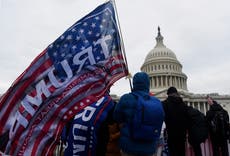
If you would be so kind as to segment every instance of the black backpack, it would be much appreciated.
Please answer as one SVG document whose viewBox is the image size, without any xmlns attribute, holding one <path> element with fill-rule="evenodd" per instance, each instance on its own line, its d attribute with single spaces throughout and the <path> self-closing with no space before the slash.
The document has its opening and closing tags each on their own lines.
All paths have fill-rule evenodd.
<svg viewBox="0 0 230 156">
<path fill-rule="evenodd" d="M 205 142 L 205 141 L 208 137 L 208 124 L 207 122 L 204 114 L 198 110 L 190 106 L 189 106 L 187 111 L 188 117 L 188 139 L 191 144 L 193 143 L 197 143 L 200 144 L 201 142 Z"/>
<path fill-rule="evenodd" d="M 211 133 L 218 135 L 216 136 L 220 136 L 223 137 L 221 136 L 227 137 L 229 134 L 229 122 L 228 115 L 227 110 L 226 112 L 223 108 L 222 110 L 216 111 L 214 115 L 214 116 L 210 122 Z"/>
</svg>

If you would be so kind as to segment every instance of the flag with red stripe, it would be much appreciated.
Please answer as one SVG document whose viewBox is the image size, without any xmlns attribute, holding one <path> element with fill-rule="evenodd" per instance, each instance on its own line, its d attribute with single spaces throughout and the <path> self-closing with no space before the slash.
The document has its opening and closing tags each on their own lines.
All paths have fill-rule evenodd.
<svg viewBox="0 0 230 156">
<path fill-rule="evenodd" d="M 86 107 L 74 117 L 74 119 L 70 122 L 68 124 L 64 129 L 62 135 L 63 141 L 66 142 L 67 146 L 65 150 L 64 151 L 64 156 L 70 156 L 74 155 L 85 156 L 93 156 L 97 155 L 103 150 L 104 146 L 104 142 L 107 138 L 106 129 L 104 125 L 109 123 L 108 122 L 112 119 L 110 119 L 112 115 L 114 104 L 111 97 L 109 95 L 105 95 L 100 99 L 96 102 Z"/>
<path fill-rule="evenodd" d="M 127 67 L 121 49 L 121 40 L 118 29 L 112 2 L 109 1 L 101 5 L 77 22 L 66 31 L 56 40 L 47 47 L 16 80 L 0 100 L 0 136 L 9 132 L 9 140 L 4 148 L 5 154 L 16 155 L 52 155 L 59 138 L 64 125 L 69 120 L 77 113 L 90 104 L 100 99 L 111 86 L 115 82 L 128 74 Z"/>
</svg>

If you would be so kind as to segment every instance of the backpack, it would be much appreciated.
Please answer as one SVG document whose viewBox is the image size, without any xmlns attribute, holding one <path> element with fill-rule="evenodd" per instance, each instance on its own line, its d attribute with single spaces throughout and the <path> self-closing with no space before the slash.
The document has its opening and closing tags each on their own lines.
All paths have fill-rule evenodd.
<svg viewBox="0 0 230 156">
<path fill-rule="evenodd" d="M 187 111 L 188 117 L 188 139 L 191 144 L 195 144 L 196 143 L 200 144 L 201 142 L 205 142 L 205 141 L 208 137 L 208 124 L 207 122 L 204 114 L 198 110 L 190 106 L 189 106 Z"/>
<path fill-rule="evenodd" d="M 150 96 L 142 96 L 137 93 L 133 92 L 132 94 L 137 98 L 137 103 L 135 111 L 134 116 L 130 123 L 128 124 L 129 126 L 131 137 L 133 140 L 144 141 L 156 141 L 159 139 L 164 118 L 164 113 L 163 108 L 161 102 L 157 98 Z"/>
<path fill-rule="evenodd" d="M 216 111 L 214 115 L 214 116 L 210 122 L 211 131 L 213 134 L 217 134 L 217 136 L 219 135 L 227 137 L 225 136 L 227 136 L 229 132 L 229 128 L 228 113 L 224 110 L 219 110 L 221 111 Z"/>
</svg>

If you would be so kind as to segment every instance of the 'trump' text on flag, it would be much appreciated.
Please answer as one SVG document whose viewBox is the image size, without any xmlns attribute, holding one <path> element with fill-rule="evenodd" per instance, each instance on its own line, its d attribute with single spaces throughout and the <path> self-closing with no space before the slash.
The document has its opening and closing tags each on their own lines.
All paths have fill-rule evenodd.
<svg viewBox="0 0 230 156">
<path fill-rule="evenodd" d="M 62 140 L 67 143 L 67 147 L 64 151 L 64 156 L 78 155 L 83 156 L 93 156 L 100 155 L 99 151 L 102 151 L 99 149 L 105 149 L 103 142 L 107 137 L 105 125 L 106 124 L 111 121 L 113 110 L 114 104 L 112 98 L 108 95 L 106 95 L 102 97 L 102 98 L 81 110 L 65 127 L 62 134 Z"/>
<path fill-rule="evenodd" d="M 0 101 L 0 136 L 9 132 L 9 140 L 4 150 L 6 154 L 15 155 L 51 155 L 57 143 L 63 127 L 67 121 L 73 117 L 77 113 L 87 106 L 101 98 L 114 82 L 128 74 L 127 67 L 121 51 L 121 40 L 117 26 L 113 5 L 110 1 L 99 6 L 93 11 L 73 25 L 55 41 L 46 48 L 17 79 L 3 96 Z"/>
</svg>

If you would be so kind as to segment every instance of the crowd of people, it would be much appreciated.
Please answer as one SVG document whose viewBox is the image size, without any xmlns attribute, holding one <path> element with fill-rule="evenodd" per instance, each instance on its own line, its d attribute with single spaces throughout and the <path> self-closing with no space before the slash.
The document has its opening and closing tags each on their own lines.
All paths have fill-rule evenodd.
<svg viewBox="0 0 230 156">
<path fill-rule="evenodd" d="M 148 75 L 144 72 L 139 72 L 134 75 L 132 91 L 123 95 L 117 103 L 114 102 L 114 105 L 109 112 L 106 119 L 102 123 L 97 132 L 96 155 L 101 156 L 154 156 L 159 155 L 157 148 L 163 141 L 164 143 L 161 152 L 161 156 L 186 156 L 186 150 L 187 140 L 192 147 L 195 154 L 195 156 L 202 156 L 200 144 L 210 137 L 213 156 L 229 156 L 228 148 L 229 132 L 229 117 L 227 111 L 211 97 L 207 96 L 207 103 L 209 104 L 210 108 L 205 115 L 196 109 L 186 105 L 179 93 L 175 87 L 169 87 L 167 91 L 167 98 L 163 101 L 161 101 L 152 95 L 150 93 L 150 81 Z M 162 141 L 162 133 L 164 137 Z M 162 127 L 163 123 L 165 126 Z"/>
</svg>

